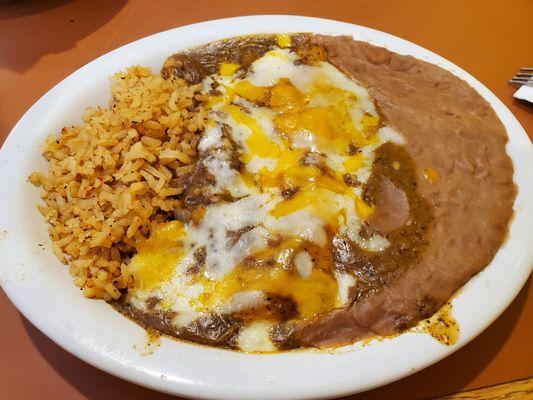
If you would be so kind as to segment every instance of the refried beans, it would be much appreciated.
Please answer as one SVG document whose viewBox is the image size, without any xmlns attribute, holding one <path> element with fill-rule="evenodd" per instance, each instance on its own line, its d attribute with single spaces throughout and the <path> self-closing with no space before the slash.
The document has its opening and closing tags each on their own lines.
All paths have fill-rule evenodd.
<svg viewBox="0 0 533 400">
<path fill-rule="evenodd" d="M 325 346 L 346 344 L 368 336 L 394 334 L 412 326 L 436 312 L 458 289 L 490 262 L 505 239 L 516 192 L 513 180 L 513 166 L 505 150 L 507 135 L 505 128 L 490 105 L 469 85 L 451 73 L 435 65 L 348 37 L 317 36 L 312 37 L 314 42 L 325 47 L 330 61 L 369 90 L 383 118 L 403 134 L 407 141 L 405 150 L 417 165 L 416 180 L 419 192 L 433 209 L 433 220 L 427 236 L 428 244 L 421 259 L 380 291 L 351 305 L 305 323 L 291 326 L 283 336 L 283 340 L 291 340 L 292 346 Z M 438 172 L 438 179 L 433 183 L 423 175 L 426 167 Z"/>
</svg>

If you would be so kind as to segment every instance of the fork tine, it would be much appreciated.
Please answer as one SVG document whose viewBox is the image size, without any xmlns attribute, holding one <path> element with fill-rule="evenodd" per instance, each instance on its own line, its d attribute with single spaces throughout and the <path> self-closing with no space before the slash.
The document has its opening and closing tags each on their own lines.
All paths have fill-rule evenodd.
<svg viewBox="0 0 533 400">
<path fill-rule="evenodd" d="M 515 87 L 519 87 L 525 85 L 533 85 L 533 67 L 521 67 L 519 72 L 517 72 L 515 76 L 513 76 L 511 80 L 508 81 L 508 84 Z"/>
<path fill-rule="evenodd" d="M 517 87 L 524 86 L 522 85 L 528 84 L 529 81 L 525 80 L 519 80 L 512 78 L 514 79 L 512 79 L 508 81 L 509 85 L 511 85 Z"/>
</svg>

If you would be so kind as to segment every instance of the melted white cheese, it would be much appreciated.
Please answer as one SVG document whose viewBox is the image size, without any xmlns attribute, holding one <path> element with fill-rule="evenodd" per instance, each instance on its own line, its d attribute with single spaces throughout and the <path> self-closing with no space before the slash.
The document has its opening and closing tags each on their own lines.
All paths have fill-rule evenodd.
<svg viewBox="0 0 533 400">
<path fill-rule="evenodd" d="M 311 257 L 307 251 L 301 251 L 296 254 L 294 261 L 296 269 L 300 275 L 303 279 L 307 279 L 311 276 L 313 265 L 313 261 Z"/>
<path fill-rule="evenodd" d="M 265 294 L 260 291 L 244 291 L 236 294 L 225 304 L 218 310 L 222 313 L 233 313 L 259 306 L 265 302 Z"/>
<path fill-rule="evenodd" d="M 256 86 L 271 86 L 275 84 L 282 78 L 288 78 L 302 93 L 307 93 L 315 82 L 319 78 L 339 88 L 356 94 L 361 104 L 363 110 L 373 115 L 377 115 L 374 104 L 373 104 L 367 91 L 328 62 L 319 62 L 317 66 L 313 66 L 302 64 L 297 65 L 293 62 L 299 59 L 297 55 L 288 49 L 277 49 L 266 53 L 265 55 L 254 62 L 251 67 L 252 72 L 248 74 L 247 79 Z M 323 105 L 318 96 L 310 105 Z"/>
<path fill-rule="evenodd" d="M 290 236 L 296 236 L 314 243 L 320 246 L 326 245 L 327 237 L 324 228 L 324 221 L 319 217 L 313 214 L 307 209 L 300 210 L 278 219 L 272 218 L 267 219 L 265 222 L 267 229 Z"/>
<path fill-rule="evenodd" d="M 276 350 L 276 346 L 272 342 L 270 338 L 269 331 L 272 325 L 271 323 L 264 321 L 258 321 L 252 323 L 240 331 L 237 341 L 238 346 L 241 350 L 247 352 L 271 352 Z"/>
<path fill-rule="evenodd" d="M 249 195 L 237 201 L 226 203 L 221 202 L 208 207 L 204 217 L 198 226 L 187 226 L 187 234 L 184 246 L 190 246 L 191 252 L 202 247 L 206 248 L 205 269 L 205 276 L 210 279 L 220 279 L 227 273 L 232 270 L 246 257 L 267 246 L 268 232 L 258 225 L 270 210 L 268 201 L 269 195 Z M 235 232 L 248 227 L 255 227 L 240 236 L 236 243 L 231 243 L 232 237 L 227 232 Z"/>
<path fill-rule="evenodd" d="M 272 171 L 276 168 L 278 160 L 274 158 L 266 158 L 255 156 L 246 164 L 246 168 L 249 172 L 256 173 L 264 169 Z"/>
<path fill-rule="evenodd" d="M 212 148 L 215 148 L 221 144 L 222 138 L 222 130 L 220 124 L 209 124 L 205 129 L 202 135 L 202 137 L 198 145 L 198 151 L 204 152 Z"/>
<path fill-rule="evenodd" d="M 338 285 L 339 297 L 341 301 L 342 305 L 346 305 L 349 300 L 349 292 L 352 287 L 356 284 L 356 279 L 350 274 L 343 272 L 335 271 L 335 276 L 337 280 Z"/>
</svg>

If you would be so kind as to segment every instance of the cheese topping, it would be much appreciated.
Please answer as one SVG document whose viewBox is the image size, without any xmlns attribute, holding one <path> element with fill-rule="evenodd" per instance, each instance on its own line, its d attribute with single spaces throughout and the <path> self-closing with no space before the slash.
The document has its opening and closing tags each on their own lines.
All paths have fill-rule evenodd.
<svg viewBox="0 0 533 400">
<path fill-rule="evenodd" d="M 381 251 L 389 245 L 387 239 L 380 236 L 362 237 L 359 232 L 363 222 L 373 214 L 373 208 L 363 200 L 360 186 L 369 178 L 375 149 L 388 140 L 401 142 L 402 138 L 392 128 L 381 126 L 379 117 L 367 91 L 328 62 L 318 60 L 309 64 L 300 63 L 298 55 L 290 50 L 290 36 L 278 35 L 279 47 L 268 52 L 254 62 L 245 74 L 237 64 L 221 64 L 219 73 L 206 78 L 204 85 L 206 92 L 216 83 L 217 94 L 212 96 L 208 123 L 199 145 L 200 161 L 214 179 L 209 189 L 214 196 L 230 195 L 233 199 L 203 205 L 203 217 L 196 223 L 185 224 L 175 221 L 160 226 L 139 249 L 130 266 L 139 277 L 134 295 L 136 303 L 142 308 L 142 301 L 154 295 L 162 299 L 157 307 L 178 312 L 175 323 L 182 327 L 204 313 L 232 314 L 260 308 L 270 297 L 277 296 L 294 305 L 296 318 L 304 319 L 346 304 L 349 300 L 349 292 L 358 282 L 350 273 L 336 271 L 331 244 L 334 236 L 346 236 L 367 251 Z M 257 311 L 256 316 L 238 338 L 239 347 L 248 351 L 269 351 L 273 348 L 267 333 L 273 318 L 271 311 Z M 229 149 L 221 145 L 227 135 L 235 148 Z M 235 151 L 238 155 L 240 167 L 234 166 Z"/>
</svg>

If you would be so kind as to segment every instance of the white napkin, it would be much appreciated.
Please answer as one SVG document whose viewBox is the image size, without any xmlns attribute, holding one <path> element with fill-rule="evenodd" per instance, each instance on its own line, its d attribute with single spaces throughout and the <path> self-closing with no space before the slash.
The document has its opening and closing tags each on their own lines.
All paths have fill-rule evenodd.
<svg viewBox="0 0 533 400">
<path fill-rule="evenodd" d="M 514 97 L 518 99 L 525 100 L 530 102 L 533 103 L 533 81 L 531 78 L 528 83 L 529 84 L 523 85 L 515 92 Z"/>
</svg>

